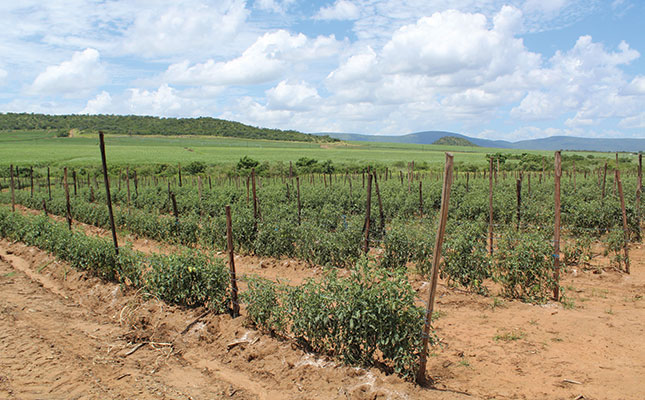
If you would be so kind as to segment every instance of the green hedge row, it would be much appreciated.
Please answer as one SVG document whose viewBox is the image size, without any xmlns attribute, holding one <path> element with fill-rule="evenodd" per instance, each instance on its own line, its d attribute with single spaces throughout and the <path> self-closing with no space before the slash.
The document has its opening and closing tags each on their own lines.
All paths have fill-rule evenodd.
<svg viewBox="0 0 645 400">
<path fill-rule="evenodd" d="M 77 230 L 70 231 L 65 224 L 54 222 L 43 216 L 28 216 L 11 212 L 7 207 L 0 207 L 0 237 L 23 242 L 50 252 L 60 259 L 69 262 L 71 266 L 79 270 L 89 271 L 106 280 L 121 282 L 134 287 L 144 287 L 151 293 L 168 302 L 189 307 L 206 305 L 210 308 L 220 312 L 224 311 L 229 300 L 228 283 L 228 272 L 223 261 L 193 250 L 186 250 L 176 255 L 147 255 L 125 247 L 120 248 L 117 256 L 111 241 L 103 238 L 88 236 Z"/>
</svg>

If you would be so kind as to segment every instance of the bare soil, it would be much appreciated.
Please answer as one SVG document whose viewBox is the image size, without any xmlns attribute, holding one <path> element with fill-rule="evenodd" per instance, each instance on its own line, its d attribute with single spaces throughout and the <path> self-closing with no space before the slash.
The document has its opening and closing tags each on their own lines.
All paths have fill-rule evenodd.
<svg viewBox="0 0 645 400">
<path fill-rule="evenodd" d="M 569 270 L 563 278 L 566 302 L 537 305 L 472 294 L 440 284 L 436 307 L 439 317 L 434 324 L 441 339 L 429 358 L 428 373 L 435 382 L 434 388 L 423 388 L 378 370 L 347 367 L 304 351 L 291 342 L 260 333 L 245 323 L 244 318 L 209 315 L 198 321 L 184 334 L 180 333 L 204 310 L 172 307 L 144 293 L 125 289 L 73 269 L 39 249 L 4 240 L 0 242 L 0 399 L 104 399 L 108 398 L 173 399 L 231 398 L 246 399 L 645 399 L 645 298 L 645 248 L 640 244 L 631 248 L 632 272 L 629 276 L 610 267 L 607 258 L 595 257 L 592 268 Z M 293 260 L 277 260 L 252 257 L 236 257 L 239 275 L 254 273 L 273 279 L 281 278 L 296 283 L 321 273 L 321 269 Z M 121 237 L 136 249 L 147 252 L 172 251 L 172 247 L 130 236 Z M 428 295 L 428 284 L 419 276 L 410 276 L 421 302 Z M 108 233 L 95 227 L 83 226 L 87 233 L 103 235 Z"/>
</svg>

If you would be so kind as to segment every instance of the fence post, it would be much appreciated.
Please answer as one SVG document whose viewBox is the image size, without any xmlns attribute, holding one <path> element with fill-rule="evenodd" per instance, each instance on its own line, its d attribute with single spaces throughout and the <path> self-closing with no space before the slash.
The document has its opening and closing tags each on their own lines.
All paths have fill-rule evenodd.
<svg viewBox="0 0 645 400">
<path fill-rule="evenodd" d="M 109 216 L 110 223 L 112 232 L 112 236 L 116 255 L 118 255 L 119 251 L 115 225 L 114 220 L 111 198 L 109 181 L 107 167 L 105 149 L 104 136 L 103 132 L 99 131 L 99 135 L 101 155 L 102 161 L 104 181 L 105 186 L 106 190 L 106 194 Z"/>
<path fill-rule="evenodd" d="M 67 167 L 65 167 L 64 170 L 64 186 L 66 201 L 66 218 L 68 225 L 68 227 L 71 231 L 72 227 L 72 224 L 71 209 L 69 192 L 68 185 L 68 180 Z"/>
<path fill-rule="evenodd" d="M 420 385 L 426 382 L 425 372 L 426 368 L 430 326 L 432 321 L 432 315 L 438 279 L 438 273 L 444 235 L 447 221 L 449 204 L 453 169 L 453 155 L 450 153 L 446 153 L 446 160 L 442 194 L 440 217 L 433 255 L 433 262 L 431 284 L 430 292 L 426 308 L 425 321 L 422 339 L 422 346 L 417 374 L 417 381 Z"/>
<path fill-rule="evenodd" d="M 232 317 L 235 318 L 239 315 L 238 290 L 236 280 L 236 276 L 234 258 L 232 223 L 230 205 L 226 205 L 225 207 L 227 231 L 227 242 L 229 261 L 229 269 L 231 289 L 231 301 Z"/>
<path fill-rule="evenodd" d="M 622 184 L 620 178 L 620 172 L 617 168 L 616 173 L 616 178 L 620 200 L 621 206 L 623 227 L 624 233 L 624 244 L 625 266 L 625 272 L 630 275 L 630 264 L 628 251 L 629 233 L 629 228 L 628 228 L 626 212 L 624 197 Z"/>
<path fill-rule="evenodd" d="M 554 179 L 555 189 L 554 193 L 555 211 L 554 234 L 554 251 L 553 255 L 554 259 L 554 297 L 555 301 L 559 301 L 559 286 L 560 264 L 560 212 L 561 200 L 560 196 L 561 194 L 560 179 L 562 174 L 561 161 L 561 155 L 560 151 L 555 151 L 555 168 Z"/>
</svg>

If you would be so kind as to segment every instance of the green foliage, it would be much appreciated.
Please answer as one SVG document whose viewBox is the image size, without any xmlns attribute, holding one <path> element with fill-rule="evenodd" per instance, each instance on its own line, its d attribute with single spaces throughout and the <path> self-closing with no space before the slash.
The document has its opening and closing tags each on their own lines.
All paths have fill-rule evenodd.
<svg viewBox="0 0 645 400">
<path fill-rule="evenodd" d="M 206 165 L 204 162 L 198 161 L 193 161 L 186 165 L 185 170 L 188 174 L 195 175 L 199 174 L 204 173 L 206 169 Z"/>
<path fill-rule="evenodd" d="M 516 231 L 508 231 L 502 235 L 494 254 L 495 268 L 493 275 L 494 279 L 503 286 L 502 293 L 506 296 L 532 302 L 543 302 L 547 300 L 550 292 L 556 284 L 553 277 L 553 249 L 548 239 L 539 233 Z"/>
<path fill-rule="evenodd" d="M 190 307 L 206 305 L 210 308 L 220 312 L 224 311 L 229 298 L 227 293 L 228 273 L 223 261 L 219 259 L 212 259 L 201 253 L 193 251 L 181 254 L 161 255 L 154 255 L 150 257 L 150 270 L 146 277 L 148 287 L 162 299 L 168 302 Z"/>
<path fill-rule="evenodd" d="M 259 165 L 259 161 L 253 159 L 247 156 L 243 156 L 238 162 L 237 165 L 237 169 L 240 170 L 251 170 L 251 169 L 256 167 Z"/>
<path fill-rule="evenodd" d="M 73 268 L 88 271 L 103 279 L 120 282 L 135 287 L 145 287 L 152 293 L 169 302 L 189 307 L 207 305 L 214 310 L 223 311 L 229 298 L 227 289 L 228 273 L 222 260 L 209 258 L 204 254 L 192 251 L 176 255 L 154 255 L 148 256 L 121 246 L 118 256 L 115 252 L 112 242 L 104 238 L 88 236 L 79 231 L 70 231 L 64 224 L 54 222 L 43 216 L 27 216 L 12 212 L 0 206 L 0 236 L 24 242 L 50 252 L 62 260 L 69 262 Z"/>
<path fill-rule="evenodd" d="M 618 229 L 613 229 L 607 236 L 605 240 L 606 244 L 605 252 L 610 258 L 612 263 L 616 265 L 619 269 L 622 265 L 626 265 L 626 259 L 623 253 L 624 248 L 627 244 L 624 232 Z"/>
<path fill-rule="evenodd" d="M 443 253 L 442 277 L 445 277 L 449 283 L 455 283 L 472 290 L 477 293 L 485 294 L 489 291 L 484 285 L 484 280 L 491 277 L 491 263 L 486 248 L 486 226 L 478 224 L 461 224 L 452 227 L 450 234 L 445 241 Z"/>
<path fill-rule="evenodd" d="M 415 294 L 404 273 L 371 267 L 363 259 L 348 278 L 341 280 L 333 270 L 327 273 L 320 281 L 310 280 L 300 286 L 292 287 L 275 284 L 257 277 L 249 281 L 249 290 L 242 296 L 249 309 L 249 319 L 259 327 L 287 336 L 291 336 L 304 346 L 316 352 L 332 355 L 347 363 L 368 366 L 380 361 L 390 366 L 398 375 L 413 377 L 421 344 L 421 333 L 423 326 L 423 310 L 415 305 Z M 435 342 L 433 334 L 431 344 Z"/>
<path fill-rule="evenodd" d="M 563 262 L 565 266 L 569 267 L 588 263 L 592 257 L 592 253 L 591 249 L 592 239 L 589 235 L 580 236 L 564 244 L 562 251 L 563 257 Z"/>
</svg>

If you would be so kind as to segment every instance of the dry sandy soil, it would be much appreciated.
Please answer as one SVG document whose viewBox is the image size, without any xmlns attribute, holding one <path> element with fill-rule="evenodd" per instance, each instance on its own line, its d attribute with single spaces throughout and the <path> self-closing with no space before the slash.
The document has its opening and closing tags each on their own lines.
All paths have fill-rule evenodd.
<svg viewBox="0 0 645 400">
<path fill-rule="evenodd" d="M 242 317 L 207 315 L 182 333 L 204 310 L 185 310 L 79 272 L 38 249 L 4 240 L 0 242 L 0 399 L 211 399 L 215 398 L 258 399 L 645 399 L 645 298 L 645 247 L 636 245 L 631 249 L 632 275 L 626 275 L 609 268 L 607 260 L 599 257 L 593 261 L 597 268 L 569 271 L 563 279 L 569 306 L 558 303 L 535 305 L 472 294 L 440 284 L 436 308 L 440 316 L 434 324 L 442 341 L 429 358 L 428 373 L 435 382 L 434 388 L 422 388 L 376 369 L 351 368 L 305 352 L 292 343 L 259 333 L 247 325 Z M 322 272 L 297 261 L 237 257 L 238 275 L 255 273 L 269 278 L 288 277 L 294 284 Z M 165 245 L 124 235 L 120 239 L 145 252 L 173 250 Z M 428 286 L 420 277 L 410 277 L 421 298 L 426 298 Z M 79 224 L 88 233 L 105 235 L 104 230 Z"/>
</svg>

